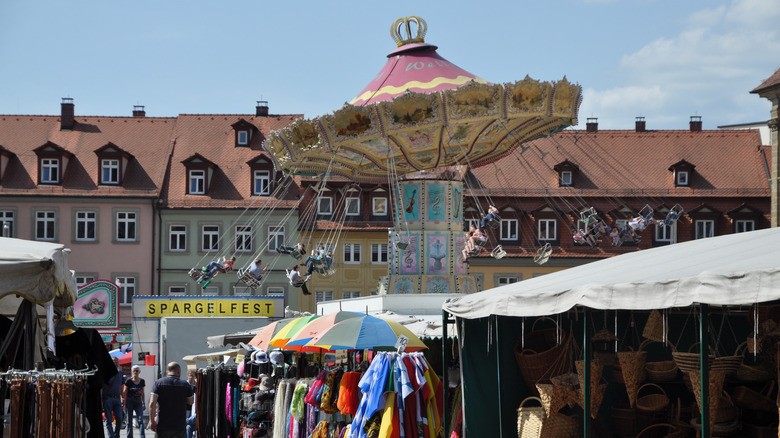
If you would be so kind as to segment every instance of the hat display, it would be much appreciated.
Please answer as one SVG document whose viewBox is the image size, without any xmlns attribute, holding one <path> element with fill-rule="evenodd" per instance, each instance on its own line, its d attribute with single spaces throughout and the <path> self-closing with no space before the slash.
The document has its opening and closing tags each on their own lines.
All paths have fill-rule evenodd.
<svg viewBox="0 0 780 438">
<path fill-rule="evenodd" d="M 276 350 L 270 353 L 270 361 L 275 365 L 282 365 L 284 362 L 284 356 L 283 352 L 279 350 Z"/>
<path fill-rule="evenodd" d="M 243 389 L 245 392 L 249 391 L 260 383 L 260 380 L 254 378 L 250 378 L 248 381 L 247 385 L 244 386 Z"/>
<path fill-rule="evenodd" d="M 253 352 L 251 356 L 252 359 L 255 364 L 259 364 L 268 363 L 269 361 L 268 355 L 265 351 L 261 350 L 256 350 L 258 351 Z"/>
<path fill-rule="evenodd" d="M 265 376 L 267 377 L 262 377 L 259 387 L 260 390 L 265 391 L 269 391 L 273 389 L 273 385 L 269 377 Z"/>
</svg>

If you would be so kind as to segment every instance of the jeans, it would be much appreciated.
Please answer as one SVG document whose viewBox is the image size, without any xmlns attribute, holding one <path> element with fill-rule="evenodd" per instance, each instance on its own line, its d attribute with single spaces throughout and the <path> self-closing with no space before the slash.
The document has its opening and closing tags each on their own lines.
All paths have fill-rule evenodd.
<svg viewBox="0 0 780 438">
<path fill-rule="evenodd" d="M 206 273 L 207 278 L 211 278 L 217 272 L 219 267 L 220 267 L 220 263 L 216 261 L 213 261 L 208 264 L 206 268 L 207 274 Z"/>
<path fill-rule="evenodd" d="M 106 427 L 108 432 L 109 438 L 119 438 L 119 432 L 123 419 L 121 398 L 107 397 L 103 399 L 103 405 L 105 416 Z M 114 426 L 114 419 L 116 419 L 116 426 Z"/>
<path fill-rule="evenodd" d="M 134 412 L 138 419 L 140 437 L 145 438 L 145 429 L 143 412 L 144 410 L 144 404 L 142 399 L 138 398 L 127 398 L 126 402 L 127 418 L 127 438 L 133 438 L 133 420 Z"/>
<path fill-rule="evenodd" d="M 488 222 L 489 222 L 494 219 L 495 219 L 496 216 L 492 213 L 488 213 L 486 216 L 481 219 L 481 224 L 480 222 L 481 228 L 485 228 Z"/>
<path fill-rule="evenodd" d="M 196 420 L 196 414 L 187 417 L 186 424 L 186 438 L 192 438 L 194 433 L 197 429 Z"/>
</svg>

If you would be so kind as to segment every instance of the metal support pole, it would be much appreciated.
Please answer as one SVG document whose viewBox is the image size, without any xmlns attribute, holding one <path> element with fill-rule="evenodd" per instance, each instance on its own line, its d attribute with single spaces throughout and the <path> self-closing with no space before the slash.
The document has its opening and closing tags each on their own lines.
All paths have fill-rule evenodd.
<svg viewBox="0 0 780 438">
<path fill-rule="evenodd" d="M 446 434 L 449 429 L 449 423 L 451 419 L 449 417 L 450 413 L 448 392 L 449 388 L 448 368 L 450 359 L 449 350 L 447 347 L 448 333 L 448 324 L 449 316 L 447 311 L 442 310 L 442 361 L 443 373 L 442 377 L 443 389 L 443 400 L 444 412 L 443 417 L 444 433 Z"/>
<path fill-rule="evenodd" d="M 583 375 L 584 387 L 582 388 L 583 398 L 583 438 L 590 438 L 590 432 L 591 392 L 590 378 L 591 370 L 591 362 L 590 358 L 591 354 L 591 349 L 589 344 L 588 327 L 589 323 L 590 311 L 586 306 L 583 313 Z"/>
<path fill-rule="evenodd" d="M 700 304 L 700 365 L 701 417 L 701 438 L 710 438 L 710 411 L 709 407 L 710 403 L 709 384 L 709 342 L 710 338 L 709 329 L 709 306 L 706 304 Z"/>
<path fill-rule="evenodd" d="M 503 437 L 503 428 L 502 405 L 501 383 L 500 360 L 500 352 L 501 350 L 499 340 L 498 315 L 494 315 L 495 321 L 494 325 L 495 333 L 495 340 L 494 345 L 496 353 L 496 362 L 497 384 L 498 405 L 499 433 L 499 437 Z"/>
</svg>

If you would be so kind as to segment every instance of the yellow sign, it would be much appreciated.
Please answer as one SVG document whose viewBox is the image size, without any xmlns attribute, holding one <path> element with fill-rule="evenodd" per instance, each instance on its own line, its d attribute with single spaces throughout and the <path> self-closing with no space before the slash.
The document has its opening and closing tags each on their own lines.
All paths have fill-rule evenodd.
<svg viewBox="0 0 780 438">
<path fill-rule="evenodd" d="M 245 298 L 241 299 L 223 299 L 193 298 L 191 299 L 149 300 L 146 304 L 146 317 L 208 316 L 265 317 L 274 317 L 274 300 Z"/>
</svg>

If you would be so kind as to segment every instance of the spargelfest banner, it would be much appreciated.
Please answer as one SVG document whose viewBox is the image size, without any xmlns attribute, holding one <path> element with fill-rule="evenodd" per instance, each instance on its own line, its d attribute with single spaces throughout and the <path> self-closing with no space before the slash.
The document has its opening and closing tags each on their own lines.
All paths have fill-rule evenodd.
<svg viewBox="0 0 780 438">
<path fill-rule="evenodd" d="M 201 316 L 268 317 L 274 317 L 275 301 L 267 298 L 244 297 L 235 299 L 194 297 L 190 298 L 173 298 L 166 300 L 150 300 L 145 303 L 145 316 L 150 318 L 171 317 Z"/>
<path fill-rule="evenodd" d="M 118 300 L 119 288 L 115 283 L 105 280 L 96 280 L 80 288 L 78 292 L 78 298 L 73 307 L 74 318 L 73 323 L 79 327 L 102 328 L 119 328 L 119 304 Z"/>
</svg>

